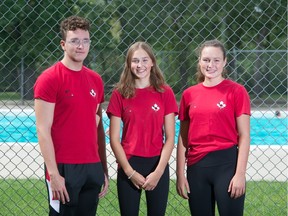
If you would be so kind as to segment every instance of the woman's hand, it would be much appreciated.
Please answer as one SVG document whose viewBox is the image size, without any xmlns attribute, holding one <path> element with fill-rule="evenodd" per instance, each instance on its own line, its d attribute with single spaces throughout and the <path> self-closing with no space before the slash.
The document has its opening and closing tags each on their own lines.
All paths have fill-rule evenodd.
<svg viewBox="0 0 288 216">
<path fill-rule="evenodd" d="M 188 183 L 187 179 L 184 174 L 180 176 L 177 176 L 176 186 L 177 192 L 181 197 L 185 199 L 189 199 L 188 195 L 190 192 L 189 184 Z"/>
<path fill-rule="evenodd" d="M 145 190 L 149 190 L 147 191 L 154 190 L 158 183 L 163 173 L 162 173 L 155 171 L 151 173 L 146 177 L 145 182 L 142 187 Z"/>
<path fill-rule="evenodd" d="M 132 175 L 130 178 L 131 181 L 137 189 L 141 189 L 143 186 L 145 182 L 145 178 L 139 173 L 138 173 L 136 170 L 134 174 L 130 174 Z"/>
<path fill-rule="evenodd" d="M 228 193 L 230 193 L 230 197 L 235 199 L 240 197 L 245 194 L 246 181 L 245 176 L 246 175 L 239 175 L 235 174 L 231 180 L 228 189 Z"/>
</svg>

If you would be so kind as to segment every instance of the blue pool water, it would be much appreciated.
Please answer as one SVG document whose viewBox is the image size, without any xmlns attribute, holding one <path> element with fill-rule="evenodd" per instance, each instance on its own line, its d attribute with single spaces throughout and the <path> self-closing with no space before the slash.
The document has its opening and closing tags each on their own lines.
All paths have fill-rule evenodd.
<svg viewBox="0 0 288 216">
<path fill-rule="evenodd" d="M 33 110 L 23 111 L 24 110 L 13 111 L 13 113 L 9 110 L 0 110 L 0 142 L 10 142 L 27 143 L 27 142 L 36 144 L 38 142 L 36 132 L 35 120 L 35 116 Z M 287 116 L 285 113 L 285 118 L 275 118 L 272 112 L 263 112 L 257 111 L 252 113 L 251 122 L 251 145 L 288 145 L 287 122 Z M 105 114 L 103 118 L 104 124 L 104 128 L 106 132 L 109 127 L 109 120 Z M 177 136 L 179 131 L 179 123 L 177 120 L 176 125 L 176 135 L 175 140 L 177 140 Z M 106 133 L 106 143 L 109 143 L 109 138 Z"/>
</svg>

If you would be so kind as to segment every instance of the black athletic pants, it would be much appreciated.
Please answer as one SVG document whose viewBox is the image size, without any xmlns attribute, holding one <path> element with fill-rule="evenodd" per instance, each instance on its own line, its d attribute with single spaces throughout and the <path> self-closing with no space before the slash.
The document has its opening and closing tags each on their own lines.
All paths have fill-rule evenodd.
<svg viewBox="0 0 288 216">
<path fill-rule="evenodd" d="M 187 177 L 189 184 L 190 190 L 189 199 L 189 203 L 190 211 L 193 216 L 215 216 L 215 204 L 216 202 L 220 216 L 243 216 L 245 194 L 237 199 L 230 198 L 230 193 L 228 193 L 228 187 L 231 180 L 234 175 L 236 167 L 237 157 L 237 146 L 224 150 L 217 151 L 210 153 L 206 156 L 199 162 L 193 165 L 187 167 Z"/>
<path fill-rule="evenodd" d="M 137 216 L 139 213 L 139 209 L 141 194 L 142 190 L 137 189 L 133 184 L 127 177 L 123 170 L 124 169 L 119 168 L 117 176 L 117 183 L 118 197 L 120 208 L 121 216 Z M 169 187 L 169 168 L 168 163 L 163 174 L 154 190 L 150 191 L 145 191 L 147 207 L 147 216 L 164 216 L 166 210 L 168 197 Z M 151 158 L 135 157 L 130 158 L 129 162 L 133 168 L 135 170 L 140 173 L 145 177 L 154 171 L 159 161 L 159 156 Z"/>
<path fill-rule="evenodd" d="M 92 163 L 90 164 L 58 164 L 58 169 L 60 173 L 65 179 L 65 184 L 70 198 L 70 202 L 63 204 L 60 201 L 60 213 L 56 212 L 52 207 L 50 202 L 49 208 L 49 216 L 77 216 L 81 215 L 90 216 L 95 216 L 96 214 L 99 198 L 98 196 L 101 190 L 102 186 L 104 182 L 104 173 L 103 168 L 101 163 Z M 49 191 L 49 185 L 46 181 L 47 188 Z M 50 201 L 49 192 L 48 194 L 48 200 Z"/>
</svg>

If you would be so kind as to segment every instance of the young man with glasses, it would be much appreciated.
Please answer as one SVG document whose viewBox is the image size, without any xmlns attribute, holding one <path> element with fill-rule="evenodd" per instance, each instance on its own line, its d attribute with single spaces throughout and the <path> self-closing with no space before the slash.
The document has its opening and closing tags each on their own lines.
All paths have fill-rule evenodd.
<svg viewBox="0 0 288 216">
<path fill-rule="evenodd" d="M 60 28 L 62 38 L 60 45 L 64 52 L 63 59 L 44 71 L 38 78 L 34 86 L 35 110 L 38 139 L 45 166 L 45 175 L 48 192 L 49 206 L 49 215 L 91 215 L 95 216 L 97 209 L 99 198 L 103 196 L 107 193 L 108 185 L 108 173 L 106 157 L 105 138 L 102 122 L 102 111 L 101 104 L 104 100 L 104 91 L 103 82 L 99 74 L 84 66 L 83 63 L 88 54 L 90 46 L 89 21 L 81 17 L 75 16 L 71 16 L 61 22 Z"/>
</svg>

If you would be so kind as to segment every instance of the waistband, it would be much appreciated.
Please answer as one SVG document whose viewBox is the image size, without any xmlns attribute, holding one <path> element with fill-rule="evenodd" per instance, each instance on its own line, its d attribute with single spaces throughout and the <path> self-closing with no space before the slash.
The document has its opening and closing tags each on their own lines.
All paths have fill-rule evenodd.
<svg viewBox="0 0 288 216">
<path fill-rule="evenodd" d="M 192 166 L 207 167 L 216 166 L 226 164 L 235 163 L 237 162 L 238 154 L 238 148 L 236 145 L 230 148 L 211 152 L 210 152 L 198 162 L 192 165 Z"/>
</svg>

